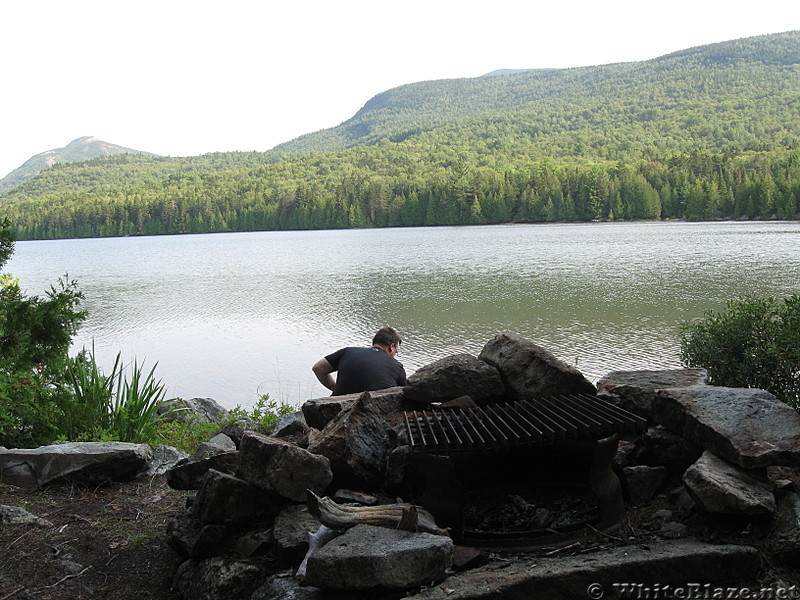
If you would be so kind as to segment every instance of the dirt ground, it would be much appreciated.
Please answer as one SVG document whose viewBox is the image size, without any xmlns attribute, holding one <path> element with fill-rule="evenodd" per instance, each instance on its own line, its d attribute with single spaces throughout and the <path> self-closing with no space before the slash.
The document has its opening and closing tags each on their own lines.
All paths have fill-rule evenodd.
<svg viewBox="0 0 800 600">
<path fill-rule="evenodd" d="M 53 487 L 35 492 L 28 492 L 0 483 L 0 505 L 18 506 L 50 522 L 54 526 L 0 524 L 0 600 L 69 600 L 88 599 L 141 600 L 148 599 L 171 600 L 178 597 L 171 592 L 172 577 L 179 557 L 165 542 L 166 522 L 184 507 L 188 493 L 169 489 L 162 477 L 153 480 L 137 481 L 93 489 L 83 489 L 72 486 Z"/>
</svg>

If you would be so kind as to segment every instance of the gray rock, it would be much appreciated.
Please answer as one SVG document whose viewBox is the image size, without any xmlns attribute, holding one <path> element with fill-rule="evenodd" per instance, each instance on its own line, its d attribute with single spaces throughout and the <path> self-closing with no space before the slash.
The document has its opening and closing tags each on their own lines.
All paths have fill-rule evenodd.
<svg viewBox="0 0 800 600">
<path fill-rule="evenodd" d="M 360 393 L 352 394 L 311 399 L 307 400 L 301 407 L 305 420 L 308 426 L 315 429 L 321 430 L 341 412 L 350 408 L 361 395 Z"/>
<path fill-rule="evenodd" d="M 173 447 L 160 444 L 153 449 L 152 455 L 142 476 L 151 477 L 163 475 L 179 463 L 188 459 L 189 455 Z"/>
<path fill-rule="evenodd" d="M 317 430 L 321 430 L 341 413 L 350 409 L 361 396 L 366 394 L 373 405 L 377 407 L 383 414 L 387 415 L 400 409 L 404 388 L 399 386 L 382 390 L 371 391 L 362 393 L 327 397 L 307 400 L 301 408 L 308 426 Z"/>
<path fill-rule="evenodd" d="M 763 515 L 775 513 L 776 508 L 775 497 L 770 484 L 759 480 L 737 467 L 729 464 L 707 451 L 685 473 L 683 479 L 687 489 L 697 504 L 706 511 L 712 513 L 734 515 Z"/>
<path fill-rule="evenodd" d="M 395 445 L 396 438 L 390 428 L 385 417 L 369 395 L 365 393 L 347 410 L 343 411 L 321 431 L 319 436 L 307 447 L 310 452 L 326 457 L 329 461 L 337 487 L 352 487 L 356 489 L 373 489 L 382 487 L 387 458 Z"/>
<path fill-rule="evenodd" d="M 46 527 L 54 527 L 50 521 L 39 517 L 20 507 L 4 505 L 0 505 L 0 525 L 9 525 L 28 524 Z"/>
<path fill-rule="evenodd" d="M 661 370 L 614 371 L 607 374 L 597 382 L 597 394 L 612 403 L 646 418 L 650 418 L 656 390 L 677 387 L 686 387 L 707 384 L 708 378 L 706 370 L 698 368 L 689 368 L 685 369 Z"/>
<path fill-rule="evenodd" d="M 779 504 L 774 525 L 769 536 L 769 549 L 772 555 L 781 562 L 792 567 L 800 567 L 800 495 L 790 491 L 784 495 Z"/>
<path fill-rule="evenodd" d="M 248 432 L 242 439 L 239 455 L 239 466 L 236 475 L 255 486 L 271 491 L 285 498 L 298 502 L 304 502 L 307 497 L 307 490 L 310 489 L 321 496 L 333 479 L 330 462 L 326 457 L 315 454 L 284 441 L 253 432 Z"/>
<path fill-rule="evenodd" d="M 532 397 L 565 394 L 596 394 L 596 388 L 575 368 L 561 361 L 548 351 L 515 333 L 505 332 L 497 335 L 486 344 L 479 355 L 479 359 L 493 366 L 499 370 L 509 393 L 516 400 L 524 400 Z"/>
<path fill-rule="evenodd" d="M 264 490 L 232 475 L 210 470 L 207 474 L 192 506 L 194 516 L 203 524 L 235 524 L 259 521 L 274 518 L 284 503 Z"/>
<path fill-rule="evenodd" d="M 167 471 L 167 484 L 174 489 L 187 490 L 199 490 L 206 474 L 210 469 L 234 475 L 238 467 L 239 457 L 238 452 L 227 452 L 196 460 L 186 460 L 175 465 Z"/>
<path fill-rule="evenodd" d="M 233 439 L 223 433 L 219 433 L 209 440 L 200 444 L 191 458 L 193 461 L 197 461 L 224 453 L 232 453 L 237 451 L 237 447 Z"/>
<path fill-rule="evenodd" d="M 727 585 L 756 583 L 761 566 L 760 553 L 754 548 L 746 546 L 709 544 L 691 540 L 672 540 L 643 546 L 633 545 L 598 551 L 587 555 L 511 559 L 500 569 L 495 562 L 450 576 L 440 585 L 427 588 L 407 597 L 416 600 L 441 600 L 446 597 L 461 600 L 495 600 L 499 598 L 586 598 L 590 585 L 594 584 L 592 598 L 608 597 L 623 597 L 622 590 L 612 585 L 627 582 L 657 582 L 663 585 L 686 586 L 687 582 L 698 582 Z M 635 597 L 636 590 L 629 590 L 630 595 Z"/>
<path fill-rule="evenodd" d="M 794 409 L 780 402 L 771 394 L 763 390 L 718 387 L 714 386 L 693 386 L 695 387 L 663 389 L 657 392 L 652 417 L 666 428 L 696 443 L 720 457 L 745 469 L 777 465 L 791 466 L 800 464 L 800 414 Z"/>
<path fill-rule="evenodd" d="M 296 411 L 291 413 L 280 416 L 275 425 L 271 433 L 274 437 L 285 437 L 293 435 L 302 434 L 308 431 L 309 426 L 306 422 L 303 411 Z"/>
<path fill-rule="evenodd" d="M 240 557 L 244 558 L 265 553 L 274 547 L 275 542 L 271 527 L 268 529 L 258 529 L 247 531 L 237 537 L 234 543 L 235 552 Z"/>
<path fill-rule="evenodd" d="M 191 509 L 174 516 L 167 522 L 166 541 L 179 555 L 185 558 L 194 558 L 198 559 L 212 556 L 220 551 L 234 530 L 224 525 L 205 525 L 195 519 Z"/>
<path fill-rule="evenodd" d="M 172 420 L 185 423 L 208 423 L 219 425 L 228 417 L 228 411 L 211 398 L 195 398 L 189 399 L 175 398 L 162 403 L 158 410 L 159 414 L 163 415 Z"/>
<path fill-rule="evenodd" d="M 636 506 L 644 505 L 650 502 L 655 495 L 659 488 L 667 478 L 668 472 L 665 467 L 653 467 L 640 465 L 623 468 L 623 476 L 625 487 L 629 495 L 632 504 Z"/>
<path fill-rule="evenodd" d="M 214 557 L 200 561 L 191 559 L 181 564 L 175 576 L 175 586 L 184 598 L 194 600 L 248 600 L 251 595 L 260 584 L 263 576 L 263 571 L 261 567 L 247 560 L 243 560 L 219 557 Z"/>
<path fill-rule="evenodd" d="M 309 557 L 306 579 L 308 585 L 325 589 L 344 590 L 396 589 L 408 589 L 443 580 L 452 564 L 453 544 L 451 538 L 425 533 L 416 533 L 360 524 L 329 542 Z"/>
<path fill-rule="evenodd" d="M 250 600 L 319 600 L 330 599 L 330 596 L 320 589 L 302 585 L 294 576 L 291 571 L 284 571 L 271 576 L 267 581 L 252 594 Z"/>
<path fill-rule="evenodd" d="M 299 564 L 309 547 L 308 540 L 309 534 L 319 529 L 320 525 L 319 521 L 309 513 L 307 507 L 303 505 L 293 505 L 283 509 L 275 519 L 273 526 L 273 534 L 276 546 L 282 558 L 291 564 Z"/>
<path fill-rule="evenodd" d="M 434 402 L 446 402 L 462 396 L 469 396 L 479 406 L 496 403 L 506 398 L 507 393 L 499 372 L 496 368 L 470 354 L 463 353 L 451 356 L 438 360 L 417 370 L 408 380 L 404 393 L 406 399 L 417 402 L 427 404 Z"/>
<path fill-rule="evenodd" d="M 81 485 L 97 485 L 109 482 L 130 480 L 147 468 L 152 452 L 150 445 L 119 442 L 72 442 L 29 449 L 0 450 L 0 482 L 9 484 L 32 491 L 49 484 L 68 481 Z"/>
</svg>

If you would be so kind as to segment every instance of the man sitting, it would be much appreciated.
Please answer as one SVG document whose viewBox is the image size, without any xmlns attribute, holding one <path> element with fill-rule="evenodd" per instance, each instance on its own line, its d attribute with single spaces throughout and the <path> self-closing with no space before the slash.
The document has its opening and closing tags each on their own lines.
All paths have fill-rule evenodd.
<svg viewBox="0 0 800 600">
<path fill-rule="evenodd" d="M 404 386 L 407 382 L 406 374 L 403 365 L 395 359 L 402 339 L 392 327 L 383 327 L 374 335 L 371 347 L 346 347 L 322 358 L 313 365 L 312 370 L 321 384 L 332 391 L 334 396 L 383 389 L 396 386 Z M 338 371 L 336 379 L 331 375 Z"/>
</svg>

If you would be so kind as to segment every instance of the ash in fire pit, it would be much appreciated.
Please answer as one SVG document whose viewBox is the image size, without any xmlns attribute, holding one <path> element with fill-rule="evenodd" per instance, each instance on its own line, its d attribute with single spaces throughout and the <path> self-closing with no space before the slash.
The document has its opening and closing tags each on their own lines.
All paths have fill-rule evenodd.
<svg viewBox="0 0 800 600">
<path fill-rule="evenodd" d="M 566 532 L 598 521 L 600 517 L 599 504 L 595 495 L 589 488 L 561 485 L 544 487 L 523 489 L 518 486 L 512 490 L 480 490 L 467 494 L 463 509 L 464 527 L 466 534 L 477 533 L 515 533 L 519 535 L 532 536 Z"/>
</svg>

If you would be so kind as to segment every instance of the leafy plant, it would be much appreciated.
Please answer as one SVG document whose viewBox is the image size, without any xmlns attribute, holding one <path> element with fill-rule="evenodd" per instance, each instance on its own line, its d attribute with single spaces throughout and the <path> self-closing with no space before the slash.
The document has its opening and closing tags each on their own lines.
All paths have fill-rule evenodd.
<svg viewBox="0 0 800 600">
<path fill-rule="evenodd" d="M 234 422 L 241 419 L 254 421 L 259 426 L 262 431 L 267 432 L 272 430 L 280 417 L 295 411 L 292 406 L 270 399 L 269 393 L 260 395 L 253 407 L 249 410 L 244 409 L 239 405 L 229 411 L 229 421 Z"/>
<path fill-rule="evenodd" d="M 702 320 L 684 325 L 681 335 L 681 359 L 686 366 L 706 367 L 711 383 L 733 387 L 754 387 L 768 390 L 785 403 L 795 407 L 800 406 L 800 296 L 793 295 L 782 300 L 771 298 L 749 298 L 729 302 L 725 310 L 718 313 L 709 310 Z"/>
<path fill-rule="evenodd" d="M 220 426 L 214 423 L 192 421 L 186 422 L 167 418 L 158 422 L 153 437 L 147 442 L 152 446 L 159 444 L 164 444 L 190 454 L 194 453 L 200 444 L 210 439 L 219 431 Z"/>
</svg>

